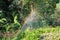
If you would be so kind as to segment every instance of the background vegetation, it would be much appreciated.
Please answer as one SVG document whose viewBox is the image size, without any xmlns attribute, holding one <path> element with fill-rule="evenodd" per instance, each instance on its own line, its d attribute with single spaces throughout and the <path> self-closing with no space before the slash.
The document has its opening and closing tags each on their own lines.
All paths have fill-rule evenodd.
<svg viewBox="0 0 60 40">
<path fill-rule="evenodd" d="M 51 30 L 57 30 L 58 31 L 59 29 L 58 28 L 52 29 L 52 28 L 50 28 L 50 27 L 57 27 L 58 26 L 59 27 L 60 26 L 60 4 L 59 4 L 59 0 L 0 0 L 0 36 L 2 40 L 8 40 L 9 39 L 9 40 L 15 40 L 15 39 L 18 40 L 19 39 L 19 40 L 39 40 L 39 37 L 37 37 L 44 33 L 49 29 L 50 32 Z M 29 14 L 31 13 L 31 10 L 33 10 L 34 9 L 35 11 L 34 11 L 36 16 L 34 17 L 34 20 L 32 22 L 30 26 L 32 25 L 32 27 L 33 29 L 30 29 L 29 27 L 28 29 L 33 30 L 33 31 L 31 31 L 32 34 L 30 34 L 30 31 L 27 32 L 24 32 L 20 34 L 21 36 L 16 35 L 19 36 L 14 38 L 14 37 L 12 37 L 12 38 L 10 36 L 13 36 L 13 34 L 17 34 L 17 32 L 21 32 L 19 30 L 21 30 L 25 21 L 26 21 L 25 18 L 27 17 L 27 20 L 29 18 Z M 45 27 L 49 27 L 49 28 L 47 28 L 47 30 L 46 31 L 42 32 L 44 27 L 45 28 Z M 6 36 L 9 37 L 8 39 L 6 38 Z M 36 36 L 34 32 L 38 32 L 36 33 Z M 41 29 L 38 29 L 38 28 L 41 28 Z M 59 39 L 56 39 L 56 40 L 59 40 Z M 33 7 L 30 6 L 32 5 Z M 35 28 L 36 30 L 34 30 Z M 40 30 L 41 32 L 39 32 Z M 33 36 L 34 34 L 35 36 Z M 34 37 L 33 39 L 32 37 Z M 28 25 L 28 22 L 27 22 Z M 31 36 L 31 39 L 30 36 Z M 34 22 L 33 22 L 34 21 Z M 37 29 L 38 29 L 38 30 Z M 45 29 L 44 29 L 45 30 Z M 50 29 L 51 29 L 51 30 Z M 47 32 L 48 33 L 48 32 Z M 40 34 L 40 35 L 39 35 Z M 15 36 L 15 35 L 14 35 Z M 5 38 L 6 38 L 6 39 Z M 10 38 L 11 38 L 11 39 Z M 28 38 L 29 38 L 29 39 Z M 36 38 L 36 39 L 35 39 Z M 43 38 L 44 39 L 44 38 Z M 47 39 L 48 40 L 48 39 Z M 54 39 L 55 40 L 55 39 Z"/>
</svg>

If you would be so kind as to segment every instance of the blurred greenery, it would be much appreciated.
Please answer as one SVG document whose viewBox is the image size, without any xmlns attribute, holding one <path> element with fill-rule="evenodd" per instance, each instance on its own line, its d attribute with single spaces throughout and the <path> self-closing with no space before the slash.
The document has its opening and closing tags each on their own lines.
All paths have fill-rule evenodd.
<svg viewBox="0 0 60 40">
<path fill-rule="evenodd" d="M 34 18 L 33 21 L 32 20 L 30 24 L 32 24 L 30 26 L 32 25 L 32 27 L 33 29 L 42 28 L 37 30 L 33 30 L 33 31 L 32 30 L 30 35 L 30 31 L 29 32 L 24 32 L 20 34 L 21 36 L 17 39 L 17 37 L 16 37 L 12 39 L 9 38 L 9 39 L 6 39 L 6 40 L 15 40 L 15 39 L 18 40 L 18 39 L 21 39 L 21 40 L 39 40 L 39 33 L 42 34 L 46 31 L 42 32 L 43 31 L 42 29 L 44 27 L 45 28 L 45 27 L 49 27 L 49 28 L 47 28 L 47 31 L 49 29 L 49 33 L 50 31 L 55 30 L 56 31 L 56 30 L 60 30 L 56 28 L 56 30 L 51 28 L 51 30 L 49 28 L 50 28 L 50 25 L 51 27 L 57 27 L 57 26 L 60 27 L 60 3 L 59 3 L 59 0 L 0 0 L 0 31 L 2 34 L 7 34 L 9 31 L 10 33 L 12 32 L 13 34 L 14 32 L 17 33 L 18 32 L 18 30 L 21 30 L 23 26 L 26 27 L 26 26 L 24 26 L 24 23 L 26 20 L 25 20 L 27 18 L 28 19 L 30 16 L 29 16 L 31 14 L 32 15 L 33 13 L 31 14 L 31 11 L 34 10 L 36 16 Z M 27 22 L 26 25 L 28 24 L 27 28 L 29 27 L 29 23 Z M 41 32 L 38 32 L 39 30 L 41 30 Z M 5 40 L 5 38 L 3 38 L 2 40 Z M 37 33 L 35 34 L 35 32 Z M 31 6 L 33 6 L 31 7 Z M 31 36 L 31 37 L 30 37 Z"/>
<path fill-rule="evenodd" d="M 59 32 L 60 34 L 60 27 L 58 26 L 56 26 L 56 28 L 51 27 L 47 27 L 46 29 L 46 27 L 42 28 L 43 27 L 31 30 L 27 29 L 29 30 L 26 30 L 18 35 L 18 36 L 13 37 L 15 38 L 9 38 L 9 37 L 6 39 L 3 38 L 2 40 L 41 40 L 43 36 L 43 39 L 46 40 L 50 40 L 48 39 L 55 40 L 59 40 L 60 38 L 59 34 L 60 36 Z M 57 38 L 57 36 L 58 36 L 58 37 Z"/>
</svg>

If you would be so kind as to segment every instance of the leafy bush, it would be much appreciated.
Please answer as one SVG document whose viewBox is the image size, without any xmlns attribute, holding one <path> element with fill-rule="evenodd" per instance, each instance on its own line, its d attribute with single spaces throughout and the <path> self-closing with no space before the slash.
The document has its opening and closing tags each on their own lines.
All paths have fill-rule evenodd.
<svg viewBox="0 0 60 40">
<path fill-rule="evenodd" d="M 11 29 L 15 30 L 13 29 L 14 27 L 16 31 L 18 28 L 21 28 L 21 24 L 26 16 L 27 16 L 30 11 L 30 7 L 28 5 L 30 4 L 28 2 L 24 2 L 25 4 L 24 5 L 20 3 L 24 3 L 20 0 L 9 0 L 11 1 L 5 0 L 0 0 L 0 28 L 3 28 L 1 29 L 0 30 L 5 30 L 3 31 L 7 32 Z M 23 6 L 23 7 L 22 8 L 22 6 Z M 28 9 L 28 7 L 29 7 L 29 8 Z M 26 8 L 26 9 L 25 10 L 25 8 Z M 17 29 L 16 30 L 16 28 L 17 28 Z"/>
</svg>

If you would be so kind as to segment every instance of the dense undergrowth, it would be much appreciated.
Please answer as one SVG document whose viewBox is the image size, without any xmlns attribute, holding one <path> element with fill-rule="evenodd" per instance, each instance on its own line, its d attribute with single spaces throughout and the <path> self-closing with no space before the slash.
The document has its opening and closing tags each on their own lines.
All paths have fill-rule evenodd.
<svg viewBox="0 0 60 40">
<path fill-rule="evenodd" d="M 28 30 L 24 32 L 22 36 L 22 40 L 59 40 L 60 38 L 60 33 L 59 35 L 60 31 L 60 27 L 52 28 L 46 27 L 48 28 L 41 28 L 35 29 L 31 31 L 30 29 L 28 32 Z"/>
<path fill-rule="evenodd" d="M 49 27 L 45 28 L 47 27 L 42 27 L 44 28 L 40 28 L 34 29 L 32 30 L 28 29 L 21 33 L 18 34 L 20 35 L 13 37 L 15 38 L 10 38 L 8 37 L 7 39 L 3 38 L 0 40 L 59 40 L 60 38 L 60 27 L 54 27 L 56 28 Z"/>
<path fill-rule="evenodd" d="M 50 38 L 52 40 L 60 40 L 59 38 L 60 38 L 59 34 L 60 36 L 59 32 L 60 34 L 59 30 L 60 32 L 60 27 L 56 27 L 56 26 L 60 26 L 60 5 L 59 0 L 22 0 L 24 1 L 20 0 L 0 0 L 0 40 L 50 40 L 47 38 Z M 21 30 L 24 25 L 25 22 L 25 27 L 26 29 L 26 24 L 28 29 L 21 33 L 20 33 L 16 36 L 15 36 L 17 32 L 21 32 L 18 30 Z M 31 17 L 31 15 L 29 15 L 34 13 L 36 13 L 36 16 L 34 17 L 33 18 L 34 14 L 32 17 L 33 20 L 31 22 L 31 18 L 30 20 L 25 20 L 25 17 L 27 19 Z M 28 26 L 32 26 L 33 29 L 31 29 L 28 28 Z M 47 27 L 45 28 L 44 26 L 48 26 L 48 29 Z M 53 26 L 55 28 L 52 28 Z M 58 35 L 59 36 L 56 35 L 57 33 Z M 33 28 L 38 28 L 36 29 Z M 33 9 L 33 13 L 32 11 Z M 50 27 L 51 25 L 52 27 Z M 53 36 L 50 36 L 51 35 Z M 15 37 L 12 37 L 13 36 Z"/>
</svg>

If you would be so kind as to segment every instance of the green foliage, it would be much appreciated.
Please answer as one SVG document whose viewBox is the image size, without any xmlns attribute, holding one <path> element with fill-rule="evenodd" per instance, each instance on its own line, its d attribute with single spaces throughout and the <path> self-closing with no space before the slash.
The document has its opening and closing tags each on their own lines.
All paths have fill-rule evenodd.
<svg viewBox="0 0 60 40">
<path fill-rule="evenodd" d="M 2 31 L 0 32 L 6 33 L 10 31 L 12 31 L 17 32 L 15 31 L 21 28 L 21 23 L 24 21 L 25 17 L 26 17 L 30 14 L 31 10 L 31 4 L 33 5 L 34 3 L 34 6 L 32 7 L 36 10 L 35 13 L 36 11 L 36 16 L 34 20 L 36 21 L 32 22 L 33 28 L 37 28 L 47 26 L 52 26 L 50 25 L 55 26 L 60 26 L 60 5 L 55 5 L 60 1 L 56 0 L 22 0 L 24 1 L 18 0 L 13 0 L 11 4 L 9 5 L 4 2 L 5 1 L 0 0 L 0 28 L 3 28 L 1 29 L 0 30 Z M 51 30 L 50 28 L 46 29 L 42 28 L 44 29 L 41 28 L 36 30 L 30 31 L 26 31 L 19 35 L 19 36 L 12 39 L 11 40 L 16 40 L 14 39 L 19 40 L 17 39 L 26 40 L 39 40 L 41 35 L 42 35 L 42 33 L 56 32 L 57 29 L 58 30 L 60 29 L 56 28 L 56 30 L 53 28 Z M 10 40 L 10 38 L 8 39 L 9 40 Z M 21 36 L 20 37 L 20 35 L 21 35 Z M 4 40 L 4 39 L 3 38 L 3 40 Z M 32 4 L 32 3 L 33 3 L 33 4 Z"/>
<path fill-rule="evenodd" d="M 37 15 L 36 20 L 39 20 L 37 22 L 40 25 L 38 22 L 40 22 L 41 24 L 44 24 L 44 22 L 45 22 L 46 25 L 53 25 L 54 24 L 55 25 L 53 21 L 56 20 L 56 18 L 53 18 L 51 16 L 55 14 L 56 15 L 57 13 L 55 14 L 55 13 L 57 10 L 56 10 L 56 4 L 59 2 L 58 0 L 39 0 L 39 1 L 38 0 L 35 2 L 35 8 L 38 12 L 36 14 Z M 41 23 L 40 21 L 42 21 Z M 44 22 L 43 21 L 44 21 Z M 45 25 L 44 26 L 45 26 Z"/>
<path fill-rule="evenodd" d="M 6 30 L 7 33 L 10 29 L 17 30 L 17 29 L 21 28 L 21 24 L 23 22 L 24 19 L 29 13 L 30 12 L 30 7 L 28 6 L 29 4 L 28 4 L 28 0 L 23 1 L 21 5 L 21 0 L 14 0 L 14 1 L 12 1 L 12 3 L 10 5 L 9 4 L 7 5 L 6 3 L 8 2 L 5 2 L 5 1 L 0 0 L 0 27 L 4 28 L 3 27 L 6 28 L 4 30 Z M 6 8 L 6 7 L 8 7 Z M 20 2 L 19 1 L 20 1 Z M 15 4 L 16 3 L 16 4 Z M 9 5 L 9 6 L 8 5 Z M 29 7 L 29 8 L 28 7 Z M 22 9 L 23 8 L 23 9 Z M 7 10 L 7 11 L 6 10 Z M 14 28 L 14 29 L 13 28 Z M 2 30 L 2 29 L 1 30 Z"/>
<path fill-rule="evenodd" d="M 24 0 L 23 3 L 23 5 L 25 5 L 30 1 L 28 0 Z"/>
<path fill-rule="evenodd" d="M 22 39 L 21 40 L 39 40 L 42 39 L 40 38 L 44 33 L 46 35 L 50 33 L 53 33 L 52 36 L 54 33 L 59 33 L 60 30 L 59 30 L 59 27 L 56 27 L 56 28 L 39 28 L 39 29 L 35 29 L 31 31 L 30 30 L 27 30 L 22 33 Z M 56 37 L 55 39 L 59 39 Z M 48 36 L 47 39 L 48 39 Z M 56 36 L 56 35 L 55 35 Z M 54 39 L 53 39 L 54 40 Z"/>
<path fill-rule="evenodd" d="M 43 36 L 44 37 L 44 40 L 48 40 L 48 38 L 52 38 L 51 40 L 55 40 L 56 39 L 56 40 L 59 40 L 60 36 L 59 36 L 60 34 L 59 33 L 60 33 L 60 27 L 57 26 L 56 28 L 47 27 L 47 28 L 45 27 L 44 28 L 37 28 L 37 29 L 33 29 L 33 30 L 26 30 L 23 32 L 22 33 L 19 33 L 19 35 L 14 37 L 14 38 L 11 38 L 10 40 L 41 40 Z M 8 40 L 9 38 L 6 39 Z M 57 35 L 58 34 L 58 35 Z M 58 37 L 57 36 L 58 36 Z"/>
</svg>

